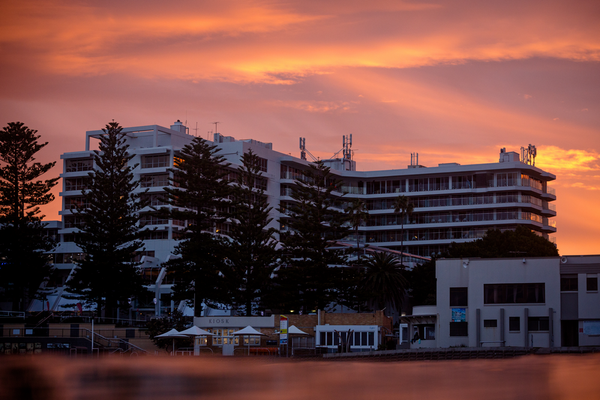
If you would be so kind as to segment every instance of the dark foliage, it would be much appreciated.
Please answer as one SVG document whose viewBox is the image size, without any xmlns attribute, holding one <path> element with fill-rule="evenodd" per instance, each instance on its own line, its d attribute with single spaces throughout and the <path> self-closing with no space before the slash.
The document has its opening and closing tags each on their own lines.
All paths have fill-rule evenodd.
<svg viewBox="0 0 600 400">
<path fill-rule="evenodd" d="M 359 237 L 358 228 L 367 220 L 369 215 L 367 210 L 366 205 L 363 200 L 359 199 L 355 199 L 347 205 L 345 211 L 348 215 L 349 220 L 354 232 L 356 239 L 356 253 L 358 258 L 357 263 L 360 259 Z"/>
<path fill-rule="evenodd" d="M 412 298 L 412 305 L 436 305 L 436 281 L 435 258 L 422 264 L 416 265 L 411 271 L 407 271 L 408 273 L 409 286 L 411 290 Z"/>
<path fill-rule="evenodd" d="M 185 329 L 191 322 L 191 317 L 184 317 L 182 313 L 176 310 L 168 316 L 153 319 L 146 324 L 148 334 L 150 338 L 158 348 L 163 349 L 167 351 L 171 351 L 173 344 L 173 339 L 169 338 L 169 339 L 156 338 L 156 336 L 167 332 L 172 329 L 175 329 L 180 332 Z M 193 346 L 193 338 L 175 338 L 175 348 L 182 347 L 189 347 Z"/>
<path fill-rule="evenodd" d="M 268 227 L 272 220 L 269 213 L 273 210 L 269 205 L 267 197 L 258 181 L 261 180 L 260 159 L 251 151 L 242 156 L 242 166 L 238 167 L 236 183 L 233 188 L 230 218 L 231 218 L 230 230 L 227 235 L 232 239 L 228 246 L 225 276 L 233 306 L 242 311 L 248 316 L 252 315 L 253 309 L 261 305 L 263 296 L 267 291 L 279 255 L 275 248 L 277 243 L 275 239 L 276 229 Z"/>
<path fill-rule="evenodd" d="M 330 248 L 332 242 L 346 237 L 350 230 L 345 224 L 349 218 L 341 209 L 340 199 L 331 192 L 340 190 L 340 182 L 322 162 L 316 162 L 304 171 L 301 179 L 296 181 L 291 196 L 295 200 L 285 211 L 290 218 L 287 222 L 291 233 L 281 235 L 284 248 L 286 266 L 280 268 L 277 274 L 278 295 L 271 298 L 274 309 L 301 310 L 306 313 L 318 309 L 323 309 L 338 298 L 337 284 L 340 280 L 341 268 L 329 267 L 335 265 L 343 265 L 345 261 L 344 252 Z"/>
<path fill-rule="evenodd" d="M 414 204 L 407 197 L 402 195 L 396 198 L 394 202 L 394 212 L 400 215 L 401 227 L 401 244 L 400 249 L 403 253 L 405 251 L 403 243 L 404 243 L 404 223 L 407 217 L 410 218 L 414 210 Z M 400 262 L 402 263 L 403 259 L 402 256 Z"/>
<path fill-rule="evenodd" d="M 69 290 L 83 298 L 87 303 L 96 303 L 98 312 L 104 311 L 104 317 L 114 318 L 118 307 L 125 309 L 129 308 L 128 299 L 132 296 L 141 296 L 145 289 L 136 265 L 133 261 L 136 252 L 142 249 L 143 243 L 140 239 L 139 212 L 146 204 L 142 202 L 140 194 L 135 192 L 139 185 L 139 181 L 134 180 L 133 167 L 128 165 L 133 156 L 128 153 L 125 135 L 117 122 L 110 122 L 106 127 L 100 139 L 99 151 L 94 152 L 94 170 L 89 173 L 87 188 L 82 191 L 85 206 L 78 207 L 75 212 L 82 222 L 78 232 L 75 236 L 75 242 L 86 255 L 76 268 L 74 276 L 68 282 Z"/>
<path fill-rule="evenodd" d="M 365 263 L 365 275 L 361 284 L 361 288 L 373 308 L 379 310 L 389 307 L 399 311 L 401 310 L 405 293 L 408 288 L 408 283 L 405 277 L 406 271 L 396 256 L 387 253 L 377 252 Z"/>
<path fill-rule="evenodd" d="M 215 234 L 217 224 L 224 221 L 227 215 L 228 202 L 226 199 L 230 192 L 227 167 L 224 157 L 218 154 L 217 146 L 212 145 L 202 138 L 194 138 L 193 142 L 183 148 L 174 166 L 172 187 L 164 189 L 173 208 L 169 215 L 174 219 L 186 221 L 183 239 L 175 250 L 175 255 L 179 257 L 168 262 L 168 269 L 173 272 L 176 283 L 173 288 L 176 300 L 188 300 L 194 303 L 196 316 L 200 316 L 201 306 L 204 303 L 215 306 L 228 303 L 222 271 L 226 268 L 225 260 L 227 256 L 227 240 L 221 235 Z"/>
<path fill-rule="evenodd" d="M 50 190 L 57 184 L 58 178 L 43 180 L 39 179 L 54 166 L 55 162 L 43 164 L 35 161 L 35 154 L 48 144 L 38 142 L 40 135 L 20 122 L 10 123 L 0 131 L 0 298 L 12 303 L 12 310 L 25 310 L 43 281 L 47 279 L 50 272 L 48 257 L 45 253 L 51 250 L 54 246 L 53 240 L 46 236 L 39 207 L 53 201 L 54 197 Z"/>
<path fill-rule="evenodd" d="M 448 252 L 447 257 L 452 258 L 476 257 L 487 258 L 520 257 L 526 256 L 529 257 L 550 257 L 559 255 L 556 246 L 551 242 L 544 238 L 537 235 L 529 229 L 523 226 L 519 226 L 514 230 L 509 230 L 502 232 L 499 230 L 488 230 L 483 238 L 475 241 L 457 244 L 453 242 Z"/>
</svg>

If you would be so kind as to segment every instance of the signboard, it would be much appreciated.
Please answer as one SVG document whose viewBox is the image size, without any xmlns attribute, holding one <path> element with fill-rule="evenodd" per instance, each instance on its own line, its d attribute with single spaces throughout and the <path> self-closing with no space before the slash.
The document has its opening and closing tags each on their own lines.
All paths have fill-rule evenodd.
<svg viewBox="0 0 600 400">
<path fill-rule="evenodd" d="M 594 320 L 589 320 L 587 321 L 583 321 L 583 333 L 587 335 L 600 335 L 600 321 Z"/>
<path fill-rule="evenodd" d="M 240 329 L 249 325 L 255 328 L 270 328 L 272 329 L 276 327 L 275 315 L 271 316 L 254 316 L 250 317 L 236 316 L 220 316 L 198 317 L 194 317 L 194 325 L 195 325 L 201 328 L 235 328 Z"/>
<path fill-rule="evenodd" d="M 281 315 L 280 318 L 280 345 L 282 345 L 287 344 L 288 340 L 288 317 Z"/>
<path fill-rule="evenodd" d="M 452 322 L 466 322 L 466 308 L 452 308 Z"/>
</svg>

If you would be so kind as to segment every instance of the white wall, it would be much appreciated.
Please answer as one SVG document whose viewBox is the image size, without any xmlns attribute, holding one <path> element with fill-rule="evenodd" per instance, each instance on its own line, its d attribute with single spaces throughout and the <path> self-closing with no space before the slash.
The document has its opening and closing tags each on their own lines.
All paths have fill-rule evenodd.
<svg viewBox="0 0 600 400">
<path fill-rule="evenodd" d="M 552 326 L 554 346 L 560 346 L 560 285 L 559 258 L 554 258 L 526 258 L 524 263 L 523 258 L 513 259 L 477 259 L 463 260 L 459 259 L 437 260 L 436 265 L 437 287 L 437 298 L 440 330 L 438 338 L 438 347 L 453 347 L 457 346 L 478 347 L 477 336 L 477 310 L 480 309 L 480 341 L 501 342 L 503 329 L 506 346 L 524 346 L 533 342 L 533 347 L 548 347 L 550 343 L 550 332 L 531 332 L 526 336 L 527 329 L 526 308 L 530 317 L 549 317 L 549 310 L 553 309 Z M 484 284 L 499 284 L 522 283 L 545 283 L 545 302 L 540 304 L 484 304 Z M 450 337 L 450 323 L 452 319 L 452 307 L 450 307 L 450 287 L 468 287 L 468 305 L 466 309 L 466 317 L 468 324 L 468 337 Z M 520 317 L 520 330 L 515 332 L 509 332 L 509 317 Z M 496 328 L 484 328 L 483 323 L 485 319 L 495 319 L 498 323 Z M 500 343 L 487 343 L 485 347 L 500 346 Z M 504 319 L 500 318 L 502 308 L 504 312 Z"/>
</svg>

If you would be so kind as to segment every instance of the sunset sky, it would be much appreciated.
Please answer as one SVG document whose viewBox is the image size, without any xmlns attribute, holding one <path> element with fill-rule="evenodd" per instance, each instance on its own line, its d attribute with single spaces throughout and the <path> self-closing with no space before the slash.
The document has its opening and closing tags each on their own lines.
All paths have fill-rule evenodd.
<svg viewBox="0 0 600 400">
<path fill-rule="evenodd" d="M 146 1 L 4 0 L 0 5 L 0 124 L 21 120 L 50 143 L 40 153 L 41 161 L 59 161 L 50 174 L 56 177 L 62 169 L 60 153 L 84 149 L 85 131 L 99 129 L 113 119 L 123 126 L 159 124 L 167 127 L 176 120 L 186 121 L 192 132 L 205 137 L 218 120 L 221 134 L 272 142 L 275 150 L 299 156 L 298 137 L 306 137 L 306 148 L 320 158 L 329 158 L 342 147 L 342 136 L 352 133 L 358 170 L 407 168 L 411 152 L 418 152 L 420 165 L 433 166 L 449 161 L 463 164 L 497 162 L 500 148 L 519 152 L 522 146 L 537 145 L 538 153 L 536 165 L 556 175 L 557 243 L 560 254 L 600 254 L 600 1 L 383 1 L 325 0 L 281 1 Z M 47 219 L 58 219 L 59 200 L 43 209 Z"/>
</svg>

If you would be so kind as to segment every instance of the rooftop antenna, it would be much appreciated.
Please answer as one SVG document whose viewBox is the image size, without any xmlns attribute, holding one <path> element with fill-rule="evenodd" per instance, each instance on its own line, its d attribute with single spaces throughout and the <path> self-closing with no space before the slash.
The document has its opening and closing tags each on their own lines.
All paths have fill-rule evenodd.
<svg viewBox="0 0 600 400">
<path fill-rule="evenodd" d="M 352 134 L 348 135 L 344 135 L 343 138 L 343 145 L 342 149 L 336 152 L 330 159 L 335 159 L 340 152 L 342 152 L 343 159 L 348 160 L 352 160 L 353 151 L 351 150 L 352 144 Z"/>
<path fill-rule="evenodd" d="M 352 134 L 348 134 L 350 135 L 345 135 L 343 138 L 343 144 L 344 150 L 343 155 L 344 159 L 352 160 L 352 153 L 351 149 L 352 145 Z"/>
<path fill-rule="evenodd" d="M 218 124 L 221 122 L 216 121 L 218 122 L 213 122 L 213 123 L 215 126 L 215 133 L 218 133 Z"/>
<path fill-rule="evenodd" d="M 418 166 L 418 153 L 414 152 L 416 153 L 411 153 L 411 167 L 414 167 Z"/>
<path fill-rule="evenodd" d="M 535 158 L 537 155 L 537 150 L 535 145 L 528 144 L 530 145 L 526 148 L 521 146 L 521 162 L 525 163 L 526 164 L 535 166 Z"/>
<path fill-rule="evenodd" d="M 193 136 L 198 136 L 198 122 L 196 122 L 196 128 L 192 129 L 195 131 L 195 135 Z"/>
<path fill-rule="evenodd" d="M 308 153 L 310 155 L 314 162 L 318 161 L 318 159 L 311 154 L 310 151 L 306 150 L 306 144 L 305 146 L 306 138 L 304 138 L 300 137 L 299 143 L 299 147 L 301 151 L 301 159 L 303 160 L 307 160 L 306 155 Z"/>
</svg>

